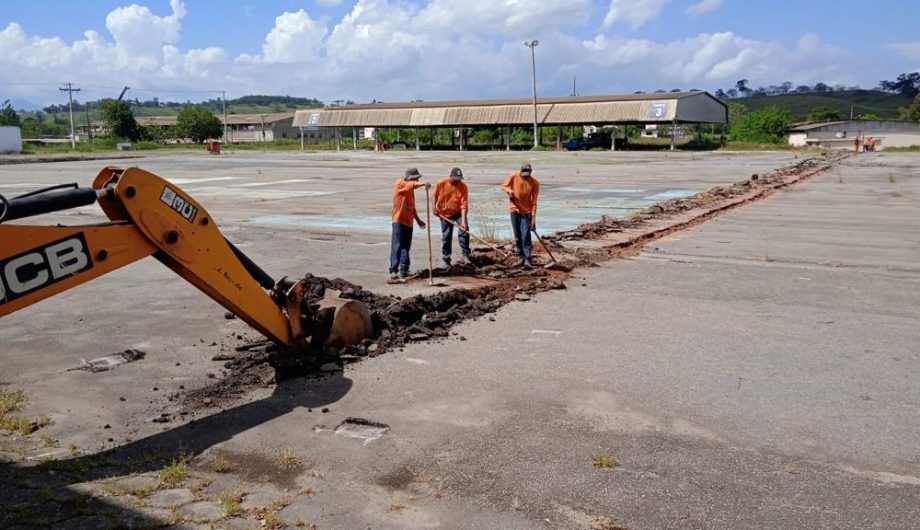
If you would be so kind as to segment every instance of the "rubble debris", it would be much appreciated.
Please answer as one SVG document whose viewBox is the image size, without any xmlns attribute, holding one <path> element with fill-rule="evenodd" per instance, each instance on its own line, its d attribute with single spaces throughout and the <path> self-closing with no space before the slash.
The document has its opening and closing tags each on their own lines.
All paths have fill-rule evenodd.
<svg viewBox="0 0 920 530">
<path fill-rule="evenodd" d="M 642 210 L 628 219 L 617 219 L 605 216 L 599 221 L 544 237 L 548 245 L 560 252 L 565 271 L 527 270 L 515 268 L 515 259 L 503 257 L 492 249 L 477 247 L 471 257 L 472 263 L 458 263 L 450 267 L 433 269 L 433 276 L 473 276 L 496 281 L 493 286 L 474 288 L 460 288 L 404 298 L 377 294 L 342 279 L 330 279 L 307 274 L 304 279 L 307 300 L 314 305 L 330 291 L 338 291 L 343 298 L 358 300 L 366 305 L 371 314 L 374 334 L 359 345 L 306 355 L 287 352 L 267 340 L 247 343 L 235 348 L 237 355 L 219 354 L 213 358 L 223 362 L 228 375 L 186 395 L 186 405 L 210 404 L 242 397 L 252 388 L 265 387 L 291 377 L 314 376 L 334 377 L 342 368 L 336 363 L 336 371 L 322 371 L 330 367 L 328 354 L 343 356 L 350 360 L 363 356 L 374 357 L 394 348 L 401 350 L 407 343 L 448 337 L 453 326 L 462 321 L 485 316 L 491 323 L 496 320 L 491 314 L 512 300 L 528 301 L 538 293 L 553 289 L 566 289 L 565 281 L 574 266 L 596 266 L 599 262 L 638 251 L 670 230 L 680 229 L 734 205 L 761 197 L 775 190 L 822 171 L 849 155 L 844 152 L 810 158 L 789 166 L 726 186 L 722 186 L 687 197 L 665 200 Z M 560 245 L 560 241 L 599 239 L 609 234 L 634 231 L 636 236 L 595 250 L 570 250 Z M 682 220 L 669 228 L 648 229 L 652 221 L 671 218 L 695 209 L 690 221 Z M 429 277 L 425 269 L 416 273 L 408 279 Z"/>
<path fill-rule="evenodd" d="M 144 359 L 146 352 L 135 349 L 127 349 L 122 352 L 98 358 L 88 361 L 81 359 L 81 365 L 79 366 L 67 369 L 66 371 L 87 371 L 93 373 L 104 372 L 112 369 L 119 365 Z"/>
</svg>

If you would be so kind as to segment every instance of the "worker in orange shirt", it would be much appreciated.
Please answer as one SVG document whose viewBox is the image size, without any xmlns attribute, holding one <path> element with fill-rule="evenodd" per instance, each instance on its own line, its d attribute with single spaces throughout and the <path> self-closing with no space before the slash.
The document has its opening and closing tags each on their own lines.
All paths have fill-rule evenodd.
<svg viewBox="0 0 920 530">
<path fill-rule="evenodd" d="M 394 186 L 394 191 L 392 215 L 392 230 L 390 264 L 389 271 L 392 279 L 408 277 L 410 264 L 410 252 L 413 230 L 413 221 L 417 222 L 419 228 L 425 228 L 425 224 L 419 216 L 415 204 L 415 190 L 421 188 L 430 189 L 430 183 L 420 183 L 419 180 L 422 176 L 416 167 L 406 170 L 404 178 L 397 180 Z"/>
<path fill-rule="evenodd" d="M 456 223 L 459 227 L 458 238 L 462 256 L 461 262 L 468 262 L 471 251 L 469 243 L 468 222 L 468 187 L 463 181 L 462 169 L 454 167 L 451 171 L 449 176 L 443 178 L 437 182 L 434 192 L 435 210 L 441 221 L 442 247 L 442 259 L 447 266 L 451 267 L 453 231 Z"/>
<path fill-rule="evenodd" d="M 531 231 L 536 229 L 536 217 L 537 203 L 540 187 L 539 183 L 532 175 L 532 169 L 530 164 L 523 164 L 519 171 L 511 173 L 502 184 L 502 189 L 508 196 L 511 222 L 519 260 L 518 265 L 527 268 L 532 267 L 531 255 L 532 249 Z"/>
</svg>

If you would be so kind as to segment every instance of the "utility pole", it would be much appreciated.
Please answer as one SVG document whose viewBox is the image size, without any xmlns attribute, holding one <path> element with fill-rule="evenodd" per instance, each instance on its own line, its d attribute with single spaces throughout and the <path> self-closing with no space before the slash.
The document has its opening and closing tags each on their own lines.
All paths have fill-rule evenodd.
<svg viewBox="0 0 920 530">
<path fill-rule="evenodd" d="M 539 45 L 538 39 L 529 41 L 525 41 L 523 44 L 531 49 L 532 63 L 532 74 L 533 96 L 533 110 L 534 118 L 533 125 L 534 147 L 539 147 L 537 104 L 536 80 L 535 63 L 535 47 Z"/>
<path fill-rule="evenodd" d="M 226 98 L 225 91 L 221 91 L 222 110 L 223 116 L 223 137 L 224 141 L 230 143 L 227 136 L 227 117 L 226 102 Z"/>
<path fill-rule="evenodd" d="M 69 100 L 69 106 L 71 138 L 72 149 L 75 149 L 75 132 L 74 125 L 73 104 L 73 100 L 72 96 L 73 92 L 78 92 L 82 89 L 72 87 L 72 83 L 68 82 L 65 84 L 66 88 L 63 87 L 59 89 L 62 92 L 68 92 Z"/>
</svg>

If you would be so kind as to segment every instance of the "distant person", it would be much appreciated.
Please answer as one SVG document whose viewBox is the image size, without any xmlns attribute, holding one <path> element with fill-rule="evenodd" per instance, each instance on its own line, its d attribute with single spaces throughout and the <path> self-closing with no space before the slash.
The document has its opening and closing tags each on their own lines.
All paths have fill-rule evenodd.
<svg viewBox="0 0 920 530">
<path fill-rule="evenodd" d="M 875 147 L 876 141 L 874 137 L 869 137 L 867 141 L 868 145 L 868 150 L 869 152 L 873 152 L 875 151 Z"/>
<path fill-rule="evenodd" d="M 449 268 L 452 262 L 452 241 L 455 224 L 460 227 L 457 236 L 461 251 L 461 262 L 468 262 L 471 251 L 469 242 L 470 238 L 468 231 L 468 187 L 463 181 L 463 174 L 460 168 L 455 167 L 450 171 L 450 175 L 439 180 L 435 186 L 434 197 L 436 214 L 440 218 L 442 239 L 442 259 Z"/>
<path fill-rule="evenodd" d="M 508 196 L 511 222 L 519 261 L 517 265 L 527 268 L 532 267 L 531 253 L 532 249 L 531 230 L 536 230 L 536 212 L 540 186 L 538 180 L 532 176 L 532 169 L 530 164 L 523 164 L 519 170 L 510 174 L 502 184 L 502 189 Z"/>
<path fill-rule="evenodd" d="M 419 228 L 425 228 L 425 224 L 418 215 L 415 204 L 415 190 L 424 187 L 427 191 L 431 184 L 418 182 L 422 176 L 417 168 L 411 168 L 405 171 L 404 178 L 397 180 L 394 186 L 392 217 L 392 230 L 390 264 L 389 272 L 392 279 L 408 277 L 410 265 L 410 253 L 413 231 L 413 221 L 417 222 Z"/>
</svg>

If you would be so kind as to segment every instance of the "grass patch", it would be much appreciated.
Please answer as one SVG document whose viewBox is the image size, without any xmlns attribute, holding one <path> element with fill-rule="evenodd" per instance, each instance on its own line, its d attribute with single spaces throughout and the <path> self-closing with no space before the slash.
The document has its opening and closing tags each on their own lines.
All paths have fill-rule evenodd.
<svg viewBox="0 0 920 530">
<path fill-rule="evenodd" d="M 910 145 L 912 146 L 898 147 L 888 147 L 884 148 L 884 152 L 920 152 L 920 145 Z"/>
<path fill-rule="evenodd" d="M 279 466 L 285 469 L 293 469 L 302 466 L 303 463 L 301 458 L 296 455 L 291 449 L 286 449 L 278 456 L 277 462 Z"/>
<path fill-rule="evenodd" d="M 606 453 L 599 451 L 593 454 L 591 458 L 592 464 L 594 467 L 608 469 L 618 466 L 616 459 L 614 455 L 610 453 Z"/>
<path fill-rule="evenodd" d="M 181 485 L 188 475 L 188 468 L 185 461 L 174 461 L 173 463 L 168 465 L 159 472 L 160 484 L 161 487 L 175 487 Z"/>
<path fill-rule="evenodd" d="M 232 463 L 228 460 L 219 456 L 217 456 L 211 460 L 209 466 L 212 471 L 216 473 L 228 473 L 233 471 L 234 467 Z"/>
<path fill-rule="evenodd" d="M 277 514 L 276 512 L 268 512 L 262 521 L 262 526 L 266 529 L 273 530 L 281 528 L 284 526 L 284 522 L 282 520 Z"/>
<path fill-rule="evenodd" d="M 12 413 L 20 411 L 21 407 L 27 402 L 27 395 L 21 390 L 9 391 L 11 392 L 4 391 L 0 392 L 0 431 L 9 434 L 17 433 L 24 436 L 28 435 L 37 430 L 50 424 L 51 420 L 47 415 L 42 415 L 34 421 L 24 416 Z"/>
<path fill-rule="evenodd" d="M 226 515 L 230 517 L 234 517 L 243 514 L 244 511 L 241 505 L 244 497 L 244 493 L 237 491 L 233 491 L 231 492 L 224 492 L 220 494 L 219 499 L 220 503 L 223 505 Z"/>
</svg>

